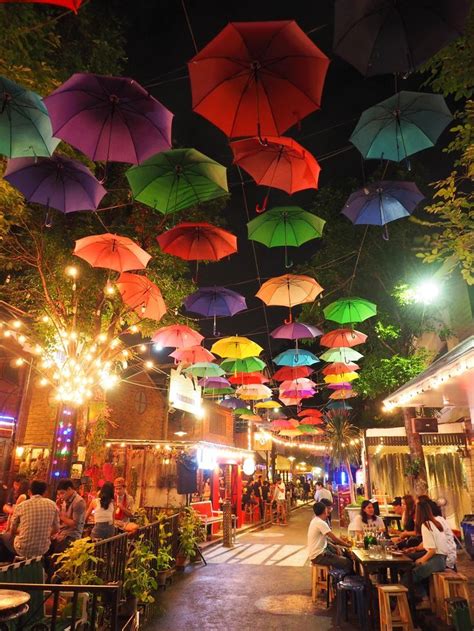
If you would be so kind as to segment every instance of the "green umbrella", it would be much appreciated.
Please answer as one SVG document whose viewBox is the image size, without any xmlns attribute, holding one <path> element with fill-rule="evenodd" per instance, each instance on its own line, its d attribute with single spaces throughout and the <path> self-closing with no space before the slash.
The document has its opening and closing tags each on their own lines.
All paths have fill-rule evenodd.
<svg viewBox="0 0 474 631">
<path fill-rule="evenodd" d="M 321 237 L 325 221 L 299 207 L 276 207 L 253 219 L 247 225 L 249 239 L 260 242 L 268 247 L 285 247 L 285 265 L 287 265 L 287 246 L 297 247 L 310 240 Z"/>
<path fill-rule="evenodd" d="M 223 369 L 217 364 L 209 362 L 200 362 L 193 364 L 184 370 L 185 373 L 191 375 L 195 377 L 216 377 L 221 376 L 225 374 Z"/>
<path fill-rule="evenodd" d="M 300 430 L 305 434 L 310 434 L 314 435 L 316 434 L 320 434 L 320 431 L 313 426 L 311 425 L 300 424 L 298 428 Z"/>
<path fill-rule="evenodd" d="M 135 200 L 143 203 L 164 214 L 173 213 L 206 201 L 226 195 L 228 191 L 226 168 L 193 148 L 185 148 L 161 152 L 143 162 L 142 164 L 132 167 L 126 172 Z"/>
<path fill-rule="evenodd" d="M 256 372 L 260 371 L 264 369 L 266 365 L 262 360 L 257 357 L 250 357 L 243 359 L 227 359 L 223 361 L 220 365 L 223 370 L 227 373 L 245 373 Z"/>
<path fill-rule="evenodd" d="M 375 304 L 362 298 L 354 297 L 342 298 L 337 300 L 326 307 L 323 311 L 326 319 L 334 321 L 341 324 L 351 323 L 359 323 L 377 314 L 377 308 Z"/>
<path fill-rule="evenodd" d="M 235 408 L 237 409 L 233 410 L 233 414 L 237 415 L 238 416 L 251 413 L 251 409 L 247 408 Z"/>
<path fill-rule="evenodd" d="M 49 114 L 40 96 L 33 92 L 26 89 L 5 77 L 0 77 L 0 153 L 11 158 L 45 156 L 49 158 L 60 141 L 52 136 L 52 129 Z"/>
<path fill-rule="evenodd" d="M 222 396 L 226 394 L 232 394 L 234 393 L 234 389 L 229 387 L 225 387 L 223 388 L 204 388 L 203 392 L 205 393 L 203 394 L 208 394 L 216 396 Z"/>
<path fill-rule="evenodd" d="M 328 350 L 319 357 L 326 362 L 339 362 L 348 363 L 352 361 L 356 361 L 364 356 L 359 353 L 359 352 L 351 348 L 343 347 L 337 347 Z"/>
</svg>

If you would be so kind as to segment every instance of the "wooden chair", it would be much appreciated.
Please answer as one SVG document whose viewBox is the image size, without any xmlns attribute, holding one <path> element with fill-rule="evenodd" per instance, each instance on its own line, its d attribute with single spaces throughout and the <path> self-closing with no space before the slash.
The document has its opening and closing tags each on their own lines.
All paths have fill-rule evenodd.
<svg viewBox="0 0 474 631">
<path fill-rule="evenodd" d="M 392 631 L 393 627 L 401 628 L 407 631 L 413 631 L 414 628 L 409 607 L 407 595 L 408 589 L 401 585 L 377 585 L 379 607 L 380 623 L 380 631 Z M 392 611 L 390 600 L 393 597 L 396 601 L 395 607 Z"/>
<path fill-rule="evenodd" d="M 447 624 L 449 624 L 449 612 L 447 599 L 454 598 L 464 598 L 469 605 L 470 599 L 468 591 L 468 581 L 465 575 L 453 572 L 441 572 L 436 574 L 436 578 L 434 582 L 436 605 L 436 615 L 442 619 Z"/>
<path fill-rule="evenodd" d="M 312 567 L 312 587 L 311 592 L 312 602 L 316 602 L 317 599 L 320 593 L 328 589 L 328 577 L 329 567 L 321 565 L 312 564 L 311 569 Z"/>
</svg>

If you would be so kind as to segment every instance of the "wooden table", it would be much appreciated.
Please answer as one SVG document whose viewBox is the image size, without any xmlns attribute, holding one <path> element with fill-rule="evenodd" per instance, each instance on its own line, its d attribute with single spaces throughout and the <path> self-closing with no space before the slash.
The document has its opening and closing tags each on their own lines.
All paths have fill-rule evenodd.
<svg viewBox="0 0 474 631">
<path fill-rule="evenodd" d="M 29 608 L 28 603 L 30 599 L 30 594 L 22 591 L 4 589 L 0 589 L 0 622 L 5 622 L 19 617 L 27 612 Z"/>
</svg>

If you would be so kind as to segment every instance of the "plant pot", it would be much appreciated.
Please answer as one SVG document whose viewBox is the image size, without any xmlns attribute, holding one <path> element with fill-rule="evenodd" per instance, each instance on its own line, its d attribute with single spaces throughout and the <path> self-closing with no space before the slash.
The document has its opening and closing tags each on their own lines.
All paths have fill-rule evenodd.
<svg viewBox="0 0 474 631">
<path fill-rule="evenodd" d="M 180 572 L 184 572 L 185 567 L 187 560 L 187 556 L 181 553 L 178 553 L 176 557 L 176 571 Z"/>
<path fill-rule="evenodd" d="M 119 610 L 119 616 L 128 619 L 132 618 L 136 614 L 137 610 L 138 601 L 137 597 L 132 596 L 127 594 L 125 602 L 121 603 Z"/>
<path fill-rule="evenodd" d="M 165 587 L 168 581 L 173 573 L 173 569 L 167 569 L 163 570 L 158 570 L 157 573 L 156 577 L 157 583 L 159 587 Z"/>
</svg>

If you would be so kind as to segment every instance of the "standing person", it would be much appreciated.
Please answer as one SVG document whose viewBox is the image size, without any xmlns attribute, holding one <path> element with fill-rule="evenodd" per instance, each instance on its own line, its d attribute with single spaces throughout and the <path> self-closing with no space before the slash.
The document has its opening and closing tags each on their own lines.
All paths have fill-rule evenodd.
<svg viewBox="0 0 474 631">
<path fill-rule="evenodd" d="M 132 496 L 126 492 L 125 480 L 123 477 L 119 477 L 114 480 L 114 485 L 115 495 L 114 499 L 115 513 L 115 520 L 122 526 L 129 522 L 134 513 L 134 500 Z"/>
<path fill-rule="evenodd" d="M 385 532 L 385 525 L 381 517 L 375 515 L 375 510 L 374 506 L 370 500 L 364 500 L 361 505 L 360 514 L 355 517 L 351 525 L 351 530 L 355 531 L 358 536 L 363 536 L 368 532 Z"/>
<path fill-rule="evenodd" d="M 1 559 L 5 561 L 13 561 L 16 554 L 27 559 L 38 556 L 43 556 L 51 546 L 51 537 L 59 530 L 59 514 L 55 503 L 45 497 L 47 486 L 45 482 L 33 479 L 29 492 L 29 501 L 21 503 L 16 507 L 12 516 L 8 539 L 4 537 L 3 542 L 6 549 L 1 551 Z"/>
<path fill-rule="evenodd" d="M 59 510 L 60 527 L 58 532 L 54 537 L 51 550 L 53 554 L 64 552 L 69 545 L 74 541 L 82 537 L 85 521 L 86 505 L 84 500 L 75 490 L 73 481 L 70 479 L 63 479 L 59 481 L 57 489 L 57 503 Z"/>
<path fill-rule="evenodd" d="M 313 506 L 314 516 L 309 525 L 308 532 L 308 556 L 312 564 L 323 565 L 345 570 L 350 573 L 353 568 L 352 561 L 346 557 L 336 554 L 333 547 L 328 548 L 328 539 L 334 544 L 343 548 L 350 548 L 349 544 L 344 540 L 336 536 L 331 530 L 327 522 L 328 512 L 328 508 L 323 502 L 316 502 Z"/>
<path fill-rule="evenodd" d="M 91 539 L 105 539 L 111 537 L 115 534 L 114 521 L 114 485 L 110 482 L 104 482 L 99 492 L 98 497 L 91 502 L 87 510 L 85 520 L 87 521 L 90 515 L 93 514 L 94 520 L 94 526 L 91 535 Z"/>
<path fill-rule="evenodd" d="M 260 518 L 263 519 L 264 513 L 263 487 L 262 475 L 258 475 L 258 476 L 253 485 L 254 494 L 259 504 Z"/>
<path fill-rule="evenodd" d="M 287 507 L 286 502 L 286 487 L 280 475 L 275 480 L 275 484 L 273 497 L 273 501 L 276 501 L 277 505 L 277 517 L 280 525 L 287 525 L 287 518 L 286 511 Z"/>
<path fill-rule="evenodd" d="M 328 500 L 332 503 L 333 501 L 333 497 L 331 492 L 329 489 L 325 488 L 322 480 L 318 480 L 316 483 L 316 491 L 314 497 L 314 498 L 316 502 L 320 502 L 323 498 Z"/>
</svg>

